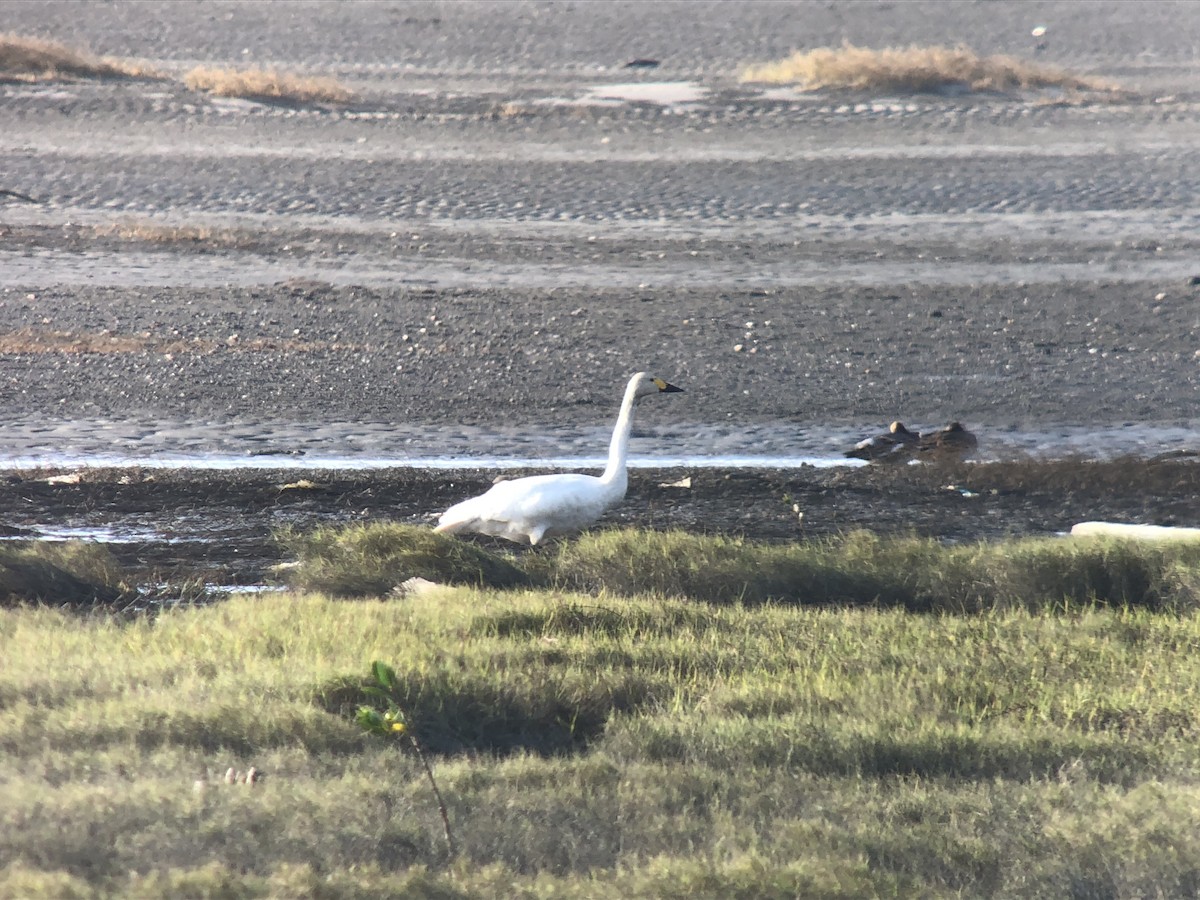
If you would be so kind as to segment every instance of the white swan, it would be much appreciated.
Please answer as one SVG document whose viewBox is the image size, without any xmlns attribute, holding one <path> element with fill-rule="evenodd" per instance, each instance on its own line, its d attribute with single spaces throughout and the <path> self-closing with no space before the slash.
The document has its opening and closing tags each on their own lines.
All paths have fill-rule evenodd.
<svg viewBox="0 0 1200 900">
<path fill-rule="evenodd" d="M 448 533 L 471 532 L 501 537 L 515 542 L 535 545 L 547 538 L 573 533 L 591 525 L 608 509 L 624 497 L 627 487 L 626 460 L 634 407 L 638 398 L 655 393 L 682 392 L 680 388 L 640 371 L 629 379 L 611 440 L 606 468 L 600 477 L 576 473 L 540 475 L 499 482 L 485 493 L 454 505 L 442 514 L 434 531 Z"/>
</svg>

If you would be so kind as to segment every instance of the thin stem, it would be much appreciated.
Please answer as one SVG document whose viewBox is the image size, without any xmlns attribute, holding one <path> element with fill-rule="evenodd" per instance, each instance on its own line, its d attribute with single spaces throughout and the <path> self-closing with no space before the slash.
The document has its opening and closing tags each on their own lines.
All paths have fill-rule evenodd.
<svg viewBox="0 0 1200 900">
<path fill-rule="evenodd" d="M 445 838 L 451 858 L 456 855 L 456 848 L 446 806 L 437 784 L 431 767 L 414 736 L 406 731 L 405 734 L 423 766 L 435 796 L 443 824 Z"/>
</svg>

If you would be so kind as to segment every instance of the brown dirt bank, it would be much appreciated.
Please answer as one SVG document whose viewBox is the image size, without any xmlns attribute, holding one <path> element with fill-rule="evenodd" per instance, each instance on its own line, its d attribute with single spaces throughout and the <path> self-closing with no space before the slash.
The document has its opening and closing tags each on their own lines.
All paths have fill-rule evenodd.
<svg viewBox="0 0 1200 900">
<path fill-rule="evenodd" d="M 1190 525 L 1200 524 L 1200 466 L 1188 460 L 1151 461 L 1126 459 L 1109 462 L 1015 463 L 788 470 L 635 470 L 626 500 L 605 518 L 603 524 L 685 529 L 692 532 L 731 534 L 771 541 L 816 538 L 865 528 L 882 534 L 911 533 L 955 541 L 1056 534 L 1079 521 L 1095 519 Z M 46 527 L 108 531 L 113 552 L 140 582 L 199 577 L 216 584 L 249 584 L 278 580 L 271 567 L 285 560 L 272 535 L 279 528 L 384 520 L 424 523 L 451 503 L 489 487 L 494 472 L 431 472 L 398 468 L 384 471 L 303 473 L 292 470 L 86 470 L 76 483 L 47 483 L 48 472 L 9 472 L 0 481 L 5 532 L 14 537 L 38 537 Z M 691 487 L 671 486 L 687 475 Z"/>
</svg>

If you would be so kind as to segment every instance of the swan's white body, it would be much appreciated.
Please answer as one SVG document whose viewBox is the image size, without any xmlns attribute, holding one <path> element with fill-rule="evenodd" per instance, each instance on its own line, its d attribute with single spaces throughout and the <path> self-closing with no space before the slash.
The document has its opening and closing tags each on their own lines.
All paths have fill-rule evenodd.
<svg viewBox="0 0 1200 900">
<path fill-rule="evenodd" d="M 540 475 L 499 482 L 484 494 L 458 503 L 442 514 L 434 531 L 449 533 L 471 532 L 501 537 L 515 542 L 535 545 L 548 538 L 574 533 L 596 522 L 605 511 L 623 498 L 627 489 L 626 461 L 635 403 L 641 396 L 661 392 L 676 392 L 680 389 L 640 371 L 629 379 L 611 441 L 606 469 L 599 477 L 576 473 Z"/>
</svg>

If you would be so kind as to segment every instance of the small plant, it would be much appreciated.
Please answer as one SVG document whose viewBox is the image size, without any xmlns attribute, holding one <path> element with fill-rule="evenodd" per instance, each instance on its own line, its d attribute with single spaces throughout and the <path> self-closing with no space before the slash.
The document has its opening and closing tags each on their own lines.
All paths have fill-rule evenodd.
<svg viewBox="0 0 1200 900">
<path fill-rule="evenodd" d="M 360 706 L 355 717 L 358 724 L 365 732 L 386 738 L 402 738 L 406 740 L 423 766 L 437 802 L 443 825 L 444 834 L 449 854 L 453 857 L 456 851 L 447 809 L 431 767 L 416 738 L 409 727 L 408 718 L 396 699 L 397 680 L 394 669 L 381 661 L 373 661 L 371 675 L 372 683 L 363 688 L 363 692 L 386 703 L 387 709 L 381 712 L 370 706 Z"/>
</svg>

